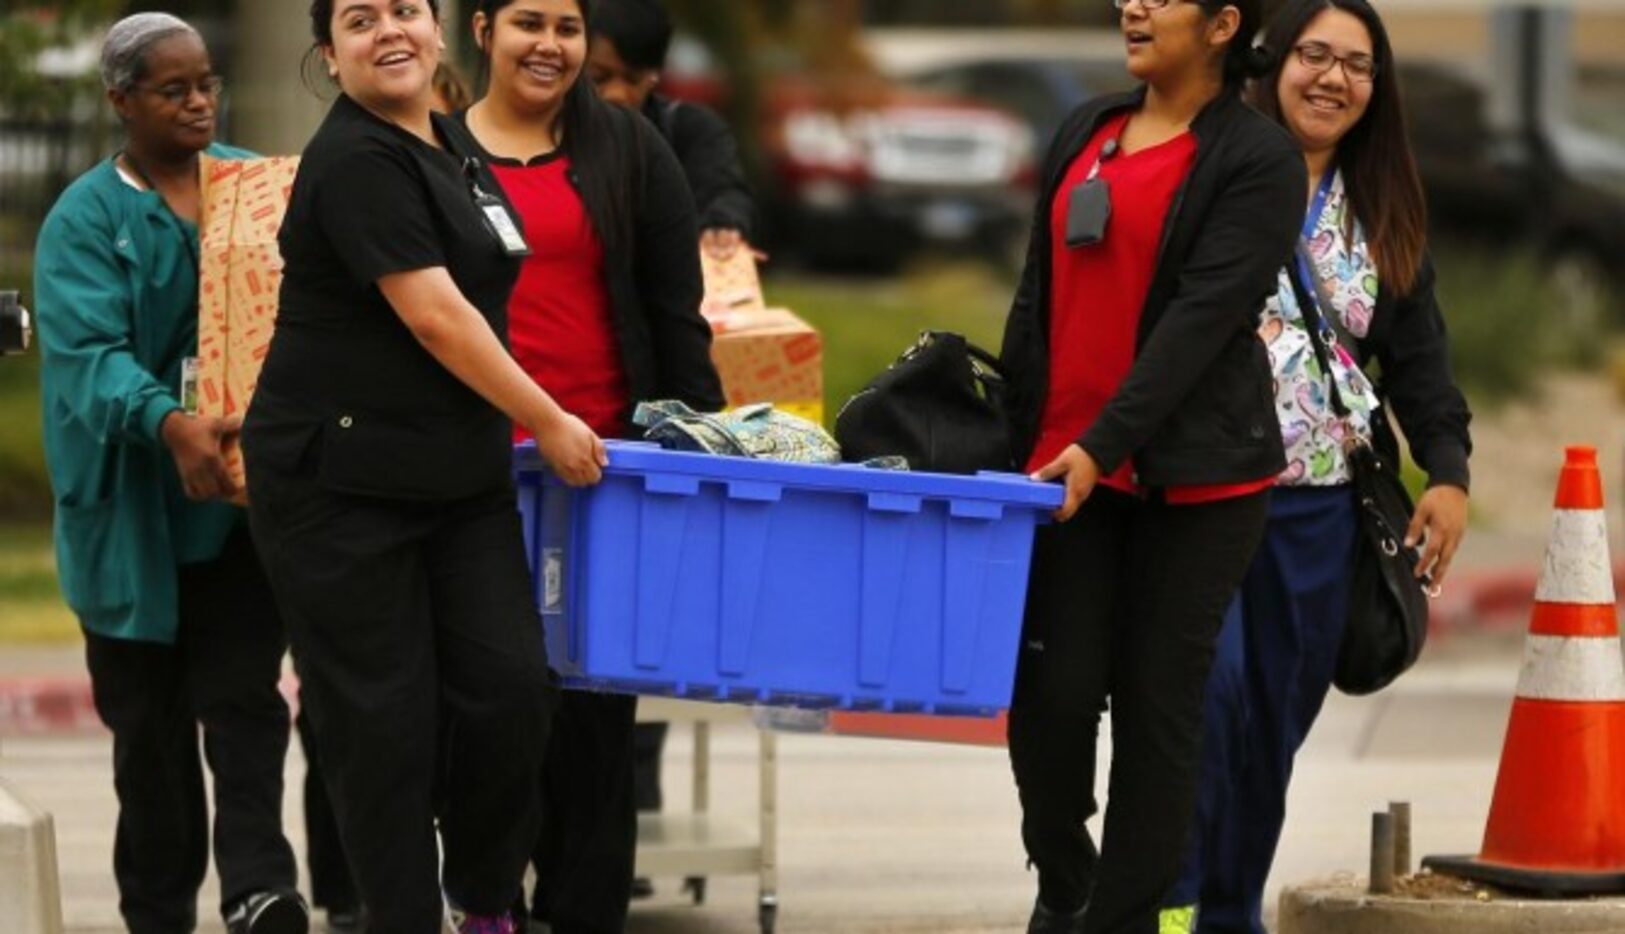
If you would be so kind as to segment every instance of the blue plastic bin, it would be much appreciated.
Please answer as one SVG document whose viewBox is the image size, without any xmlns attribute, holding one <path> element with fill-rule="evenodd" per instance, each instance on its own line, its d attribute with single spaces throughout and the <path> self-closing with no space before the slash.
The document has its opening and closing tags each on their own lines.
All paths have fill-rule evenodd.
<svg viewBox="0 0 1625 934">
<path fill-rule="evenodd" d="M 573 687 L 755 703 L 866 710 L 991 715 L 1010 701 L 1035 527 L 1060 504 L 1061 488 L 1009 474 L 961 476 L 874 470 L 855 466 L 810 466 L 666 451 L 648 444 L 610 444 L 610 465 L 600 486 L 571 491 L 548 475 L 532 444 L 516 450 L 521 512 L 551 662 Z"/>
</svg>

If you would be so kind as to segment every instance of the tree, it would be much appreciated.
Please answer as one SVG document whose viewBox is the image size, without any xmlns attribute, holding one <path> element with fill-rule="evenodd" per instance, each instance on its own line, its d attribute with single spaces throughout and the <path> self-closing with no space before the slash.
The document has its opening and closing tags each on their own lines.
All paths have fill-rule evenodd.
<svg viewBox="0 0 1625 934">
<path fill-rule="evenodd" d="M 116 14 L 121 6 L 120 0 L 56 0 L 48 6 L 29 4 L 0 15 L 0 112 L 16 118 L 39 118 L 60 115 L 87 86 L 93 86 L 93 76 L 66 76 L 41 73 L 38 66 L 40 54 L 49 49 L 67 46 Z"/>
</svg>

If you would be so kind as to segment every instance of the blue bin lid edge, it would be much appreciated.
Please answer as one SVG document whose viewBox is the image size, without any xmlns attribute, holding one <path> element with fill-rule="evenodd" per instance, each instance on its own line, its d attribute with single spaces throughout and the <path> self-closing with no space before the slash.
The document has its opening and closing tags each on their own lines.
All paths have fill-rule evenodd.
<svg viewBox="0 0 1625 934">
<path fill-rule="evenodd" d="M 918 496 L 931 499 L 971 499 L 998 502 L 1005 505 L 1047 510 L 1060 506 L 1065 492 L 1058 483 L 1038 483 L 1020 474 L 983 473 L 976 476 L 871 469 L 854 464 L 811 465 L 665 450 L 652 443 L 607 441 L 611 461 L 606 473 L 645 473 L 658 471 L 693 476 L 714 482 L 751 481 L 858 494 L 876 492 Z M 545 465 L 531 440 L 515 446 L 515 466 L 522 473 L 546 470 Z"/>
</svg>

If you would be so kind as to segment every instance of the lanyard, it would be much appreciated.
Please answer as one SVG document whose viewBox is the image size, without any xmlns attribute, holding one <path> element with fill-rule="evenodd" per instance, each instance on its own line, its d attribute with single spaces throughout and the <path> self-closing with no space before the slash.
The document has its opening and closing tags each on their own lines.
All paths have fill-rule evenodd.
<svg viewBox="0 0 1625 934">
<path fill-rule="evenodd" d="M 1085 180 L 1092 181 L 1098 177 L 1105 161 L 1109 160 L 1117 154 L 1120 148 L 1119 140 L 1116 136 L 1105 141 Z"/>
<path fill-rule="evenodd" d="M 120 151 L 125 162 L 138 178 L 157 198 L 166 211 L 176 223 L 182 234 L 182 240 L 188 256 L 192 260 L 194 271 L 201 275 L 201 264 L 198 245 L 186 233 L 186 225 L 166 200 L 139 163 L 127 150 Z"/>
<path fill-rule="evenodd" d="M 1324 176 L 1309 207 L 1302 230 L 1302 240 L 1312 242 L 1328 202 L 1333 183 L 1337 174 L 1335 169 L 1327 172 Z M 1296 257 L 1296 270 L 1304 285 L 1311 295 L 1316 293 L 1314 273 L 1308 258 L 1308 250 L 1298 250 Z"/>
</svg>

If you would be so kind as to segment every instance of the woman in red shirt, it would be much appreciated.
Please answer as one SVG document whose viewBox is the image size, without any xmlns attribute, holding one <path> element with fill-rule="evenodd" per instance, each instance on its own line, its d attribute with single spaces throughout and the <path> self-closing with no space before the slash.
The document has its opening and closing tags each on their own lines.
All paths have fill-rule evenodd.
<svg viewBox="0 0 1625 934">
<path fill-rule="evenodd" d="M 1272 481 L 1284 464 L 1265 351 L 1256 334 L 1258 313 L 1292 247 L 1306 178 L 1301 159 L 1282 130 L 1240 102 L 1240 86 L 1268 60 L 1249 44 L 1261 21 L 1258 0 L 1118 0 L 1129 70 L 1144 86 L 1088 102 L 1063 125 L 1048 154 L 1026 270 L 1007 325 L 1003 351 L 1020 451 L 1036 479 L 1065 481 L 1066 503 L 1037 540 L 1008 735 L 1023 810 L 1023 839 L 1040 881 L 1030 932 L 1155 932 L 1159 901 L 1176 874 L 1194 802 L 1204 688 L 1222 612 L 1261 536 Z M 1098 723 L 1110 701 L 1114 744 L 1104 848 L 1098 851 L 1083 824 L 1097 810 L 1093 797 Z"/>
<path fill-rule="evenodd" d="M 475 39 L 484 54 L 489 88 L 463 117 L 517 213 L 529 248 L 508 309 L 510 350 L 523 368 L 563 406 L 605 437 L 631 437 L 630 413 L 638 401 L 679 398 L 700 411 L 716 411 L 725 404 L 710 358 L 710 328 L 698 312 L 703 292 L 696 211 L 682 169 L 654 126 L 630 111 L 602 102 L 583 74 L 591 12 L 589 0 L 479 0 L 473 16 Z M 623 930 L 631 886 L 636 839 L 632 773 L 635 697 L 566 690 L 554 727 L 544 781 L 544 831 L 535 853 L 538 884 L 530 913 L 557 934 L 596 934 Z"/>
</svg>

